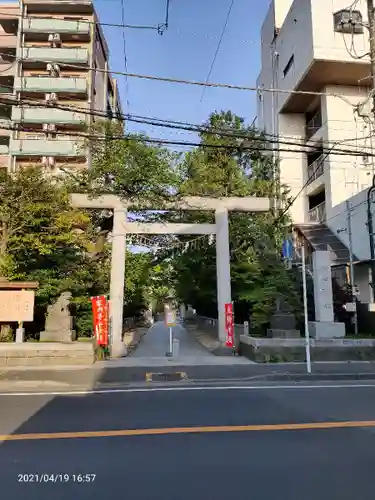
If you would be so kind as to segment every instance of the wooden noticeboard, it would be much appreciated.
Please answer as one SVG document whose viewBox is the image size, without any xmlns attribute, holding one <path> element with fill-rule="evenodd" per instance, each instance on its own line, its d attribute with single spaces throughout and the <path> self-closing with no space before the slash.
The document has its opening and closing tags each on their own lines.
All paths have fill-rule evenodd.
<svg viewBox="0 0 375 500">
<path fill-rule="evenodd" d="M 32 322 L 34 318 L 34 302 L 35 292 L 32 290 L 0 290 L 0 322 Z"/>
</svg>

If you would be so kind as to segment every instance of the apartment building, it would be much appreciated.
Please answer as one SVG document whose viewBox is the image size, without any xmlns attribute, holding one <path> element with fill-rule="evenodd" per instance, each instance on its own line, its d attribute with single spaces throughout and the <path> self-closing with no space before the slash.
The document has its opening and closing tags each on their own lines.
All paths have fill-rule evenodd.
<svg viewBox="0 0 375 500">
<path fill-rule="evenodd" d="M 297 225 L 328 221 L 336 206 L 371 184 L 374 165 L 371 157 L 366 154 L 372 146 L 373 124 L 370 119 L 369 80 L 368 40 L 366 0 L 359 0 L 353 4 L 353 10 L 348 7 L 352 3 L 345 0 L 273 0 L 261 30 L 261 69 L 257 82 L 258 87 L 279 89 L 281 92 L 258 92 L 258 123 L 260 128 L 286 142 L 292 142 L 298 145 L 278 144 L 281 150 L 299 150 L 299 143 L 309 152 L 276 151 L 275 155 L 279 158 L 281 181 L 289 186 L 293 197 L 299 195 L 291 208 L 292 219 Z M 354 156 L 334 153 L 336 149 L 363 151 L 363 155 Z M 299 94 L 292 91 L 308 91 L 316 94 Z M 331 147 L 333 152 L 328 155 L 322 153 Z"/>
<path fill-rule="evenodd" d="M 13 171 L 18 168 L 29 165 L 42 165 L 54 172 L 87 167 L 90 163 L 90 152 L 77 134 L 84 132 L 103 113 L 114 118 L 122 113 L 116 80 L 109 73 L 109 52 L 92 0 L 23 0 L 19 2 L 0 4 L 0 97 L 17 100 L 17 104 L 0 102 L 0 151 L 0 167 Z M 11 131 L 3 129 L 10 126 Z"/>
</svg>

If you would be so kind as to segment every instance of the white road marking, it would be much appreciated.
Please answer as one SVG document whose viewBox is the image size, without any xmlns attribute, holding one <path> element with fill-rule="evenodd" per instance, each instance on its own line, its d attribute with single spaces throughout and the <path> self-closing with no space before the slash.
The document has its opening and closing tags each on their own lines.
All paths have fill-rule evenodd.
<svg viewBox="0 0 375 500">
<path fill-rule="evenodd" d="M 245 391 L 286 390 L 303 390 L 326 389 L 338 389 L 371 388 L 375 388 L 375 383 L 370 384 L 338 384 L 316 385 L 290 385 L 246 386 L 194 386 L 172 387 L 131 388 L 103 389 L 91 389 L 67 391 L 57 391 L 25 392 L 1 392 L 0 397 L 9 396 L 68 396 L 81 395 L 104 394 L 138 393 L 149 392 L 172 392 L 195 391 L 221 391 L 236 390 Z"/>
</svg>

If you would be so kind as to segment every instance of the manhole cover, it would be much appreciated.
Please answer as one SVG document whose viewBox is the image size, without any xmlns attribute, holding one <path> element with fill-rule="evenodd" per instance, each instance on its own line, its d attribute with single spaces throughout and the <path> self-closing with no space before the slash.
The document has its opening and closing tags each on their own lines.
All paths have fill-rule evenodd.
<svg viewBox="0 0 375 500">
<path fill-rule="evenodd" d="M 163 373 L 152 373 L 148 372 L 150 373 L 146 373 L 146 380 L 147 382 L 168 381 L 177 381 L 186 380 L 187 376 L 185 372 Z"/>
</svg>

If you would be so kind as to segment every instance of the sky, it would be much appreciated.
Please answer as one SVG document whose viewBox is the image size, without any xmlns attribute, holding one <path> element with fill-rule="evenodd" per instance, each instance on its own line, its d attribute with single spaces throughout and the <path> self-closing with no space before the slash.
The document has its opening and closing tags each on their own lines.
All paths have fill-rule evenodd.
<svg viewBox="0 0 375 500">
<path fill-rule="evenodd" d="M 230 5 L 232 0 L 170 0 L 169 29 L 161 36 L 154 30 L 125 29 L 127 64 L 128 72 L 190 80 L 205 81 L 215 53 Z M 216 110 L 231 110 L 251 123 L 256 115 L 256 92 L 224 89 L 207 88 L 201 103 L 202 87 L 129 78 L 127 85 L 123 76 L 118 76 L 124 113 L 201 124 L 207 119 L 210 113 Z M 235 0 L 224 37 L 209 82 L 254 86 L 260 68 L 260 29 L 269 5 L 269 0 Z M 124 0 L 125 10 L 125 23 L 135 25 L 156 25 L 164 22 L 166 0 Z M 111 70 L 125 72 L 125 61 L 121 28 L 105 26 L 104 30 L 111 53 Z M 127 123 L 127 132 L 142 131 L 153 137 L 174 140 L 195 140 L 194 134 L 138 124 Z M 94 0 L 101 23 L 122 23 L 121 0 Z"/>
<path fill-rule="evenodd" d="M 110 64 L 113 71 L 134 73 L 188 80 L 206 81 L 232 0 L 170 0 L 169 26 L 162 36 L 152 30 L 125 29 L 127 65 L 124 58 L 123 30 L 116 27 L 102 26 L 111 52 Z M 256 92 L 225 89 L 207 88 L 202 99 L 202 87 L 129 78 L 118 75 L 123 111 L 127 113 L 155 118 L 202 124 L 214 110 L 231 110 L 251 124 L 256 115 Z M 260 30 L 269 5 L 269 0 L 235 0 L 209 82 L 234 84 L 242 86 L 255 86 L 260 67 Z M 125 23 L 133 25 L 157 25 L 165 21 L 166 0 L 123 0 L 125 7 Z M 129 132 L 143 132 L 151 137 L 172 140 L 196 141 L 196 134 L 128 122 L 125 129 Z M 122 24 L 122 0 L 94 0 L 100 22 Z M 133 252 L 144 251 L 144 247 L 138 245 L 130 247 Z M 181 151 L 187 148 L 176 148 Z"/>
</svg>

